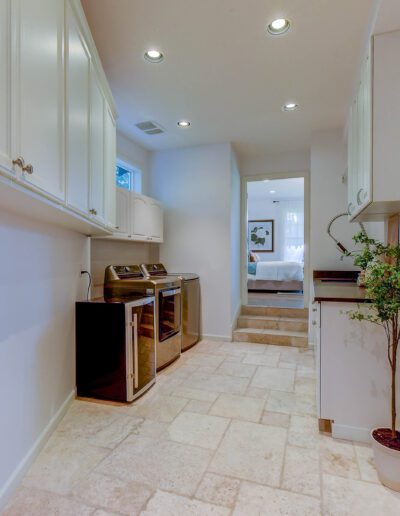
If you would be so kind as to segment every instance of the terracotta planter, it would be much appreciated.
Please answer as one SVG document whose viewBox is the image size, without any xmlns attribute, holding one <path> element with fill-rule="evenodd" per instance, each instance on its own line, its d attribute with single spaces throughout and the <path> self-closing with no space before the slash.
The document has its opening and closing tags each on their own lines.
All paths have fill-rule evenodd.
<svg viewBox="0 0 400 516">
<path fill-rule="evenodd" d="M 395 491 L 400 491 L 400 451 L 388 447 L 377 441 L 373 435 L 374 429 L 371 433 L 371 438 L 375 464 L 380 481 L 386 486 Z"/>
</svg>

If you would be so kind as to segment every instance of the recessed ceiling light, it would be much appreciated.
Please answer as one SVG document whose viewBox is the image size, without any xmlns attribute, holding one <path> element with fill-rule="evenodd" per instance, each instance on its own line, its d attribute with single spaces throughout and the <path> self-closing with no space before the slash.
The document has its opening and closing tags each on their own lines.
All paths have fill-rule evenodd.
<svg viewBox="0 0 400 516">
<path fill-rule="evenodd" d="M 271 180 L 267 179 L 262 181 L 266 183 L 270 181 Z"/>
<path fill-rule="evenodd" d="M 189 121 L 185 120 L 181 120 L 177 122 L 177 125 L 182 128 L 187 128 L 192 124 Z"/>
<path fill-rule="evenodd" d="M 293 102 L 288 102 L 290 103 L 287 103 L 282 106 L 282 110 L 285 111 L 293 111 L 297 109 L 299 105 Z"/>
<path fill-rule="evenodd" d="M 144 55 L 144 58 L 148 61 L 152 63 L 159 63 L 164 60 L 164 55 L 159 50 L 153 49 L 149 49 L 151 50 L 146 51 Z"/>
<path fill-rule="evenodd" d="M 275 194 L 277 192 L 274 190 L 270 190 L 271 195 L 272 194 Z"/>
<path fill-rule="evenodd" d="M 291 25 L 289 19 L 280 18 L 279 19 L 273 20 L 267 27 L 268 32 L 273 35 L 280 35 L 286 33 L 289 29 Z"/>
</svg>

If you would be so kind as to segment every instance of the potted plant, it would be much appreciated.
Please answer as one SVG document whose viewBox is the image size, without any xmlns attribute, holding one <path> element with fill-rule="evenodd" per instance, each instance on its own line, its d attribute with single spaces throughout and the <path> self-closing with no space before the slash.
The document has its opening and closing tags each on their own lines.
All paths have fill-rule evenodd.
<svg viewBox="0 0 400 516">
<path fill-rule="evenodd" d="M 356 255 L 354 263 L 365 270 L 364 285 L 366 289 L 366 297 L 371 301 L 365 304 L 364 308 L 348 312 L 352 320 L 367 321 L 383 327 L 386 337 L 387 357 L 390 367 L 391 373 L 391 428 L 375 428 L 371 433 L 375 463 L 381 482 L 390 488 L 400 492 L 400 432 L 396 430 L 396 379 L 397 353 L 400 336 L 400 245 L 386 245 L 367 236 L 363 231 L 354 236 L 354 242 L 364 245 L 361 250 L 351 254 Z"/>
</svg>

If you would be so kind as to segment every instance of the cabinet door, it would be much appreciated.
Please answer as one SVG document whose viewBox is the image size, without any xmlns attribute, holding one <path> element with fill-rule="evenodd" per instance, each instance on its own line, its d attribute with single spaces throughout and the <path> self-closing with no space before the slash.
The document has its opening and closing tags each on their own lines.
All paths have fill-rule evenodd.
<svg viewBox="0 0 400 516">
<path fill-rule="evenodd" d="M 12 89 L 13 101 L 13 110 L 12 119 L 15 123 L 13 137 L 14 155 L 23 158 L 26 165 L 31 165 L 21 174 L 21 180 L 60 200 L 65 200 L 64 119 L 64 61 L 63 57 L 64 19 L 64 0 L 12 0 L 13 62 L 15 66 L 14 84 Z"/>
<path fill-rule="evenodd" d="M 0 171 L 6 175 L 13 174 L 11 151 L 11 117 L 10 106 L 11 76 L 10 61 L 11 43 L 10 30 L 11 26 L 10 13 L 11 7 L 10 0 L 0 0 Z"/>
<path fill-rule="evenodd" d="M 104 222 L 104 128 L 104 99 L 99 84 L 95 70 L 91 66 L 90 85 L 90 208 L 90 212 L 94 218 L 101 222 Z"/>
<path fill-rule="evenodd" d="M 143 196 L 131 192 L 131 233 L 132 237 L 136 238 L 145 239 L 149 239 L 149 207 L 148 200 Z"/>
<path fill-rule="evenodd" d="M 120 188 L 116 188 L 116 228 L 119 233 L 122 233 L 127 235 L 130 234 L 130 213 L 131 191 Z"/>
<path fill-rule="evenodd" d="M 149 235 L 151 239 L 159 242 L 163 242 L 163 210 L 161 204 L 154 200 L 148 200 L 149 212 Z"/>
<path fill-rule="evenodd" d="M 89 212 L 89 117 L 90 104 L 89 97 L 90 75 L 90 56 L 69 2 L 67 2 L 67 30 L 66 47 L 67 93 L 66 111 L 67 143 L 66 161 L 67 179 L 67 204 L 85 214 Z"/>
<path fill-rule="evenodd" d="M 104 195 L 105 199 L 105 217 L 106 225 L 113 229 L 116 227 L 116 147 L 116 127 L 113 115 L 106 101 L 104 103 L 104 185 L 105 191 Z"/>
</svg>

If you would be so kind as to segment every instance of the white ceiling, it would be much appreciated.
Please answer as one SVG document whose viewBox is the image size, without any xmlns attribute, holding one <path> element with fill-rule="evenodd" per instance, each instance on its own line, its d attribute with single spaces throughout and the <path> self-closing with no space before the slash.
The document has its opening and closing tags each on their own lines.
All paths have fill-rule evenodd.
<svg viewBox="0 0 400 516">
<path fill-rule="evenodd" d="M 163 149 L 199 144 L 232 142 L 240 155 L 248 156 L 308 149 L 312 131 L 342 127 L 350 98 L 376 0 L 113 0 L 81 0 L 115 98 L 119 114 L 118 127 L 126 135 L 149 149 Z M 265 28 L 268 22 L 278 17 L 288 17 L 292 22 L 292 30 L 285 36 L 273 37 L 266 34 Z M 148 136 L 135 129 L 134 124 L 146 120 L 156 121 L 167 130 L 163 135 Z M 142 54 L 150 47 L 160 48 L 165 54 L 165 61 L 158 65 L 145 62 Z M 293 99 L 301 106 L 297 112 L 285 113 L 281 111 L 282 104 Z M 176 124 L 183 117 L 193 122 L 188 130 L 179 129 Z"/>
<path fill-rule="evenodd" d="M 273 200 L 292 199 L 300 199 L 304 197 L 304 178 L 289 178 L 287 179 L 280 180 L 257 181 L 248 182 L 247 185 L 248 200 L 264 200 L 269 199 Z"/>
</svg>

